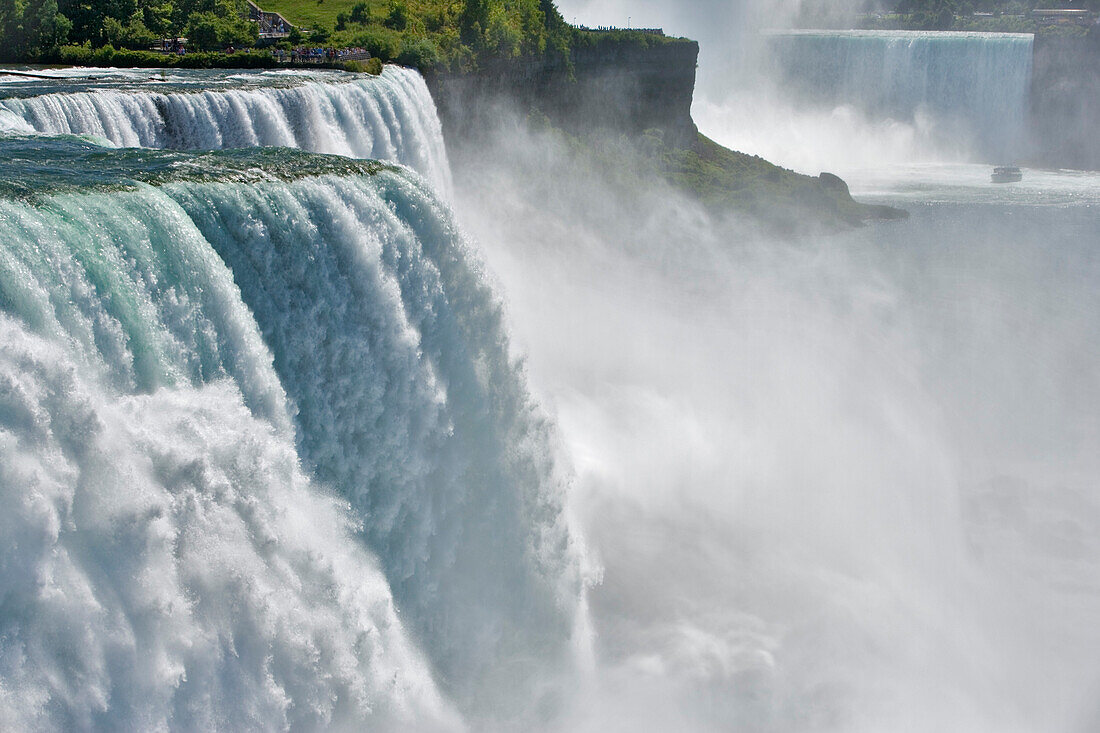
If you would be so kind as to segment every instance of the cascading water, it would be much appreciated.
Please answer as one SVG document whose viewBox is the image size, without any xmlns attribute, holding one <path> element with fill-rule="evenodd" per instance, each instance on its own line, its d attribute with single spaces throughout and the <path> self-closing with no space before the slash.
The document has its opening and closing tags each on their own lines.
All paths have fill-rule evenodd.
<svg viewBox="0 0 1100 733">
<path fill-rule="evenodd" d="M 562 515 L 561 477 L 556 474 L 547 427 L 527 397 L 521 371 L 510 361 L 499 308 L 442 208 L 406 177 L 380 172 L 370 191 L 318 181 L 300 183 L 291 191 L 208 187 L 180 193 L 180 202 L 231 269 L 274 354 L 276 370 L 295 405 L 302 457 L 319 479 L 342 490 L 363 517 L 368 544 L 378 552 L 400 603 L 438 664 L 447 686 L 465 699 L 491 674 L 501 704 L 512 697 L 513 685 L 562 655 L 561 641 L 570 636 L 579 584 Z M 492 669 L 500 658 L 516 660 L 510 669 Z"/>
<path fill-rule="evenodd" d="M 266 347 L 227 270 L 181 208 L 161 190 L 143 187 L 135 191 L 59 194 L 34 203 L 0 202 L 0 291 L 5 313 L 0 318 L 0 433 L 5 501 L 2 599 L 3 654 L 0 717 L 6 729 L 77 728 L 185 728 L 443 724 L 450 716 L 397 618 L 383 574 L 353 539 L 354 524 L 346 510 L 307 479 L 298 468 L 290 416 Z"/>
<path fill-rule="evenodd" d="M 207 153 L 198 164 L 186 153 L 129 151 L 121 161 L 79 140 L 3 139 L 2 190 L 17 196 L 0 203 L 0 438 L 7 503 L 2 586 L 0 695 L 9 727 L 331 727 L 434 728 L 456 724 L 433 679 L 472 716 L 500 708 L 494 694 L 521 708 L 533 682 L 566 663 L 580 584 L 547 430 L 526 394 L 522 373 L 510 359 L 498 306 L 441 202 L 402 169 L 288 151 Z M 9 178 L 33 155 L 49 174 L 30 189 Z M 323 487 L 335 488 L 351 505 L 336 502 Z M 427 665 L 406 634 L 423 644 Z"/>
<path fill-rule="evenodd" d="M 153 91 L 159 84 L 115 84 L 102 87 L 41 94 L 41 83 L 33 96 L 0 100 L 0 130 L 89 136 L 116 146 L 206 150 L 261 146 L 290 147 L 316 152 L 398 162 L 410 166 L 444 192 L 449 191 L 450 175 L 434 105 L 419 73 L 397 67 L 386 67 L 378 78 L 328 73 L 302 79 L 278 74 L 266 75 L 266 84 L 237 85 L 196 90 L 181 84 L 173 90 L 172 80 L 158 83 L 170 91 Z M 71 87 L 73 77 L 60 77 L 57 85 Z"/>
<path fill-rule="evenodd" d="M 922 114 L 931 116 L 943 126 L 942 134 L 962 135 L 981 154 L 997 156 L 1019 154 L 1025 139 L 1032 58 L 1032 34 L 898 31 L 790 31 L 768 34 L 768 45 L 785 89 L 800 96 L 804 102 L 822 105 L 852 104 L 874 116 L 909 121 Z"/>
<path fill-rule="evenodd" d="M 828 169 L 850 179 L 870 170 L 965 161 L 998 164 L 1025 160 L 1029 153 L 1029 114 L 1033 37 L 1028 34 L 954 32 L 801 30 L 764 32 L 745 39 L 743 54 L 715 70 L 701 70 L 701 92 L 696 98 L 692 113 L 704 133 L 732 149 L 754 152 L 774 162 L 809 174 Z"/>
</svg>

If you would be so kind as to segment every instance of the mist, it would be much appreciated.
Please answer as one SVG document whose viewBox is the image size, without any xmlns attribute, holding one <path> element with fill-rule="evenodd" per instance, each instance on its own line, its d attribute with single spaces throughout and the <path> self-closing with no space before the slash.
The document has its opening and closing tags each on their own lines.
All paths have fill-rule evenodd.
<svg viewBox="0 0 1100 733">
<path fill-rule="evenodd" d="M 1100 355 L 1100 300 L 1094 288 L 1100 264 L 1088 243 L 1100 236 L 1092 178 L 1050 184 L 1043 194 L 1023 191 L 1008 209 L 995 199 L 968 200 L 973 173 L 958 168 L 923 205 L 906 184 L 877 190 L 877 200 L 911 207 L 911 221 L 837 234 L 811 233 L 792 241 L 774 239 L 745 217 L 711 213 L 660 181 L 642 177 L 631 186 L 584 160 L 553 132 L 532 132 L 515 115 L 481 148 L 452 147 L 459 218 L 482 248 L 535 394 L 553 417 L 575 474 L 569 509 L 585 539 L 590 665 L 545 725 L 552 730 L 985 731 L 1093 730 L 1098 721 L 1100 634 L 1091 622 L 1100 610 L 1100 509 L 1096 488 L 1100 382 L 1092 366 Z"/>
</svg>

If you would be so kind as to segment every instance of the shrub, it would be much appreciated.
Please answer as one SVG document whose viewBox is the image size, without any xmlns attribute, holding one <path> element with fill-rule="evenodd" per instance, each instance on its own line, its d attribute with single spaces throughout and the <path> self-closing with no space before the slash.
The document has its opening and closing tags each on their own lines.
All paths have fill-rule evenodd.
<svg viewBox="0 0 1100 733">
<path fill-rule="evenodd" d="M 369 51 L 371 55 L 386 61 L 395 59 L 402 49 L 402 38 L 401 34 L 391 29 L 380 26 L 370 26 L 354 36 L 350 45 L 362 47 Z"/>
<path fill-rule="evenodd" d="M 424 38 L 404 41 L 400 52 L 395 59 L 399 64 L 423 70 L 429 69 L 439 65 L 441 60 L 438 48 L 431 40 Z"/>
<path fill-rule="evenodd" d="M 409 20 L 409 16 L 407 7 L 404 2 L 397 0 L 391 4 L 389 13 L 383 22 L 385 26 L 395 30 L 401 31 L 405 30 Z"/>
<path fill-rule="evenodd" d="M 179 56 L 141 50 L 116 49 L 109 44 L 104 47 L 93 49 L 86 45 L 65 45 L 49 56 L 49 60 L 65 64 L 91 66 L 115 65 L 148 68 L 270 68 L 275 66 L 274 58 L 266 51 L 253 51 L 230 54 L 196 52 Z"/>
<path fill-rule="evenodd" d="M 254 45 L 258 39 L 258 26 L 238 17 L 223 18 L 211 12 L 192 13 L 189 17 L 185 32 L 191 46 L 198 50 L 212 50 L 223 49 L 230 46 L 246 47 Z"/>
<path fill-rule="evenodd" d="M 381 59 L 373 58 L 362 61 L 357 60 L 347 61 L 342 64 L 344 70 L 351 72 L 366 73 L 377 76 L 381 74 L 383 65 Z"/>
<path fill-rule="evenodd" d="M 125 26 L 118 20 L 114 18 L 107 18 L 104 22 L 104 33 L 108 43 L 116 47 L 131 49 L 147 49 L 158 41 L 158 37 L 145 25 L 142 12 L 139 10 L 134 12 Z"/>
<path fill-rule="evenodd" d="M 371 20 L 369 7 L 366 3 L 361 2 L 356 4 L 352 7 L 349 19 L 352 23 L 362 24 L 369 24 Z"/>
</svg>

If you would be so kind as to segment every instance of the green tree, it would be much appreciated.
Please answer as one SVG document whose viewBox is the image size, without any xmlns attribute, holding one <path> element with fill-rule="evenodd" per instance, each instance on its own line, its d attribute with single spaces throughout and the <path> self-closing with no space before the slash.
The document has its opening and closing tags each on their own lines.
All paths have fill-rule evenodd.
<svg viewBox="0 0 1100 733">
<path fill-rule="evenodd" d="M 495 6 L 490 9 L 485 36 L 487 48 L 490 52 L 506 58 L 514 57 L 520 54 L 523 39 L 521 31 L 512 24 L 505 9 L 501 6 Z"/>
<path fill-rule="evenodd" d="M 185 28 L 185 33 L 191 46 L 198 50 L 221 50 L 231 46 L 241 48 L 252 46 L 258 39 L 258 26 L 238 16 L 225 17 L 211 11 L 192 13 Z"/>
<path fill-rule="evenodd" d="M 104 30 L 107 42 L 117 48 L 141 49 L 148 48 L 157 42 L 158 35 L 153 33 L 144 23 L 144 13 L 138 9 L 131 17 L 126 25 L 113 18 L 106 18 L 104 25 Z"/>
<path fill-rule="evenodd" d="M 137 9 L 136 0 L 61 0 L 59 9 L 72 23 L 71 40 L 81 43 L 90 42 L 94 45 L 101 45 L 105 40 L 105 22 L 110 17 L 122 22 L 131 17 Z"/>
<path fill-rule="evenodd" d="M 369 24 L 371 19 L 369 6 L 366 3 L 360 2 L 353 5 L 349 18 L 350 22 L 361 24 Z"/>
<path fill-rule="evenodd" d="M 482 49 L 485 44 L 485 30 L 489 24 L 490 0 L 467 0 L 458 18 L 460 37 L 462 43 L 476 50 Z"/>
<path fill-rule="evenodd" d="M 397 0 L 391 4 L 389 13 L 383 22 L 385 26 L 395 30 L 401 31 L 405 30 L 409 20 L 409 12 L 406 4 L 400 0 Z"/>
<path fill-rule="evenodd" d="M 65 42 L 72 26 L 69 20 L 59 12 L 56 0 L 45 0 L 28 6 L 19 0 L 0 0 L 0 38 L 4 42 L 0 48 L 0 57 L 9 60 L 34 60 Z"/>
</svg>

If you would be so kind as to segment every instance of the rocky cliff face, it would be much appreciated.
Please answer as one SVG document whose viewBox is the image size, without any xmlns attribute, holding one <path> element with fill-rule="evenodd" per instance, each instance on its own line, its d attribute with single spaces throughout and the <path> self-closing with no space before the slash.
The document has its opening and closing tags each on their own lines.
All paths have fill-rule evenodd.
<svg viewBox="0 0 1100 733">
<path fill-rule="evenodd" d="M 1095 28 L 1086 38 L 1036 38 L 1035 44 L 1031 99 L 1032 157 L 1039 165 L 1084 169 L 1100 169 L 1100 137 L 1095 133 L 1100 119 L 1100 33 Z"/>
<path fill-rule="evenodd" d="M 445 135 L 449 138 L 473 136 L 499 113 L 500 104 L 513 104 L 523 113 L 534 110 L 546 115 L 557 126 L 570 131 L 589 131 L 602 128 L 615 133 L 637 134 L 653 128 L 662 130 L 667 144 L 687 146 L 695 139 L 696 129 L 690 115 L 699 47 L 695 41 L 666 40 L 648 45 L 610 41 L 572 50 L 572 66 L 541 61 L 510 61 L 487 64 L 473 74 L 429 73 L 427 80 L 443 121 Z"/>
</svg>

